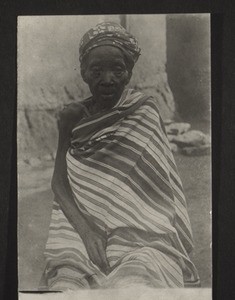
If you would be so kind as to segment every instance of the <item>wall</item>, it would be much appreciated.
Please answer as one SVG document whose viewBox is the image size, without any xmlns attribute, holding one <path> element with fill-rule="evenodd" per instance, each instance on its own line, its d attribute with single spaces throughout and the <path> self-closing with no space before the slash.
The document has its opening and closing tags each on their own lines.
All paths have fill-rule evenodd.
<svg viewBox="0 0 235 300">
<path fill-rule="evenodd" d="M 166 16 L 167 30 L 167 71 L 169 84 L 173 93 L 178 112 L 184 120 L 189 120 L 196 117 L 199 121 L 205 120 L 209 120 L 210 116 L 210 19 L 208 14 L 184 14 L 174 15 L 175 14 Z"/>
<path fill-rule="evenodd" d="M 127 19 L 127 27 L 138 39 L 142 52 L 138 62 L 135 67 L 134 73 L 132 79 L 132 85 L 138 89 L 142 90 L 145 93 L 156 97 L 161 114 L 164 119 L 169 119 L 174 117 L 175 108 L 173 96 L 169 87 L 166 71 L 166 64 L 167 60 L 166 53 L 167 49 L 166 36 L 166 15 L 130 15 Z"/>
<path fill-rule="evenodd" d="M 168 85 L 165 69 L 166 59 L 166 15 L 130 15 L 126 16 L 112 15 L 104 16 L 51 16 L 29 17 L 19 17 L 18 22 L 18 152 L 19 158 L 26 159 L 32 156 L 42 156 L 48 153 L 53 153 L 56 148 L 57 138 L 56 115 L 64 103 L 83 98 L 89 95 L 88 87 L 83 83 L 79 72 L 78 49 L 80 39 L 87 30 L 98 23 L 107 20 L 118 22 L 125 20 L 127 27 L 138 39 L 142 50 L 142 54 L 134 69 L 130 86 L 142 90 L 146 93 L 157 97 L 160 109 L 164 118 L 172 118 L 174 113 L 174 100 Z"/>
</svg>

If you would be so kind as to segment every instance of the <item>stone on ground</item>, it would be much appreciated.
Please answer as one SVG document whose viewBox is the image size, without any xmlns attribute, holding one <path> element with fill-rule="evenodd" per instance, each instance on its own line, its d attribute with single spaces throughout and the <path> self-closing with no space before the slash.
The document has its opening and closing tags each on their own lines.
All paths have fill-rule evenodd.
<svg viewBox="0 0 235 300">
<path fill-rule="evenodd" d="M 195 156 L 206 155 L 210 154 L 211 150 L 211 149 L 210 145 L 206 144 L 208 145 L 204 145 L 197 147 L 185 147 L 181 149 L 181 153 L 189 156 Z"/>
<path fill-rule="evenodd" d="M 178 135 L 182 134 L 188 131 L 191 127 L 192 126 L 188 123 L 170 123 L 165 126 L 167 134 Z"/>
<path fill-rule="evenodd" d="M 187 132 L 186 132 L 183 134 L 175 136 L 172 135 L 171 138 L 171 142 L 177 143 L 176 144 L 180 147 L 188 147 L 192 146 L 195 147 L 199 147 L 203 145 L 210 145 L 210 140 L 209 136 L 200 131 L 196 130 L 191 130 Z"/>
</svg>

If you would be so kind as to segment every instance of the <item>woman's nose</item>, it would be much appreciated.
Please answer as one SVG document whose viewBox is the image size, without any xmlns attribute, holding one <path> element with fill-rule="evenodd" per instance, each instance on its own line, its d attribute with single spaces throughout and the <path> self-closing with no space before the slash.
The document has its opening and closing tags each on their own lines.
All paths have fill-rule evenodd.
<svg viewBox="0 0 235 300">
<path fill-rule="evenodd" d="M 102 83 L 106 84 L 110 84 L 113 83 L 114 78 L 113 77 L 113 72 L 109 71 L 106 71 L 102 72 Z"/>
</svg>

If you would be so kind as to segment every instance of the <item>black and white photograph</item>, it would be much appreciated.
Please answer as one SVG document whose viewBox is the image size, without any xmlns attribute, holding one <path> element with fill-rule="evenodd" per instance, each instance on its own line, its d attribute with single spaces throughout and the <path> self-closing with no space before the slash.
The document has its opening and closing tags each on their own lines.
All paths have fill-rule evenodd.
<svg viewBox="0 0 235 300">
<path fill-rule="evenodd" d="M 117 14 L 113 15 L 73 15 L 19 16 L 17 28 L 17 154 L 18 180 L 18 290 L 21 300 L 36 299 L 160 299 L 211 299 L 212 271 L 211 136 L 211 75 L 210 14 Z M 38 296 L 32 296 L 29 292 L 39 292 Z"/>
</svg>

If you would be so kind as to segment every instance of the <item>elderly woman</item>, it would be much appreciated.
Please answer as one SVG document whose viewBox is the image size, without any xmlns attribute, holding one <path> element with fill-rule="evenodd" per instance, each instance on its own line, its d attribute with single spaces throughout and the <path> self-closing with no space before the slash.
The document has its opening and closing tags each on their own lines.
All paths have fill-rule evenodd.
<svg viewBox="0 0 235 300">
<path fill-rule="evenodd" d="M 89 288 L 121 288 L 137 284 L 155 288 L 199 286 L 198 273 L 188 255 L 192 248 L 191 229 L 182 187 L 157 106 L 157 100 L 131 89 L 125 89 L 132 75 L 132 70 L 140 54 L 140 50 L 136 39 L 118 24 L 108 22 L 99 24 L 84 35 L 80 45 L 81 76 L 88 85 L 92 96 L 82 101 L 73 103 L 61 110 L 59 124 L 59 140 L 52 185 L 55 197 L 48 239 L 45 252 L 47 266 L 43 275 L 48 290 L 59 290 Z"/>
</svg>

